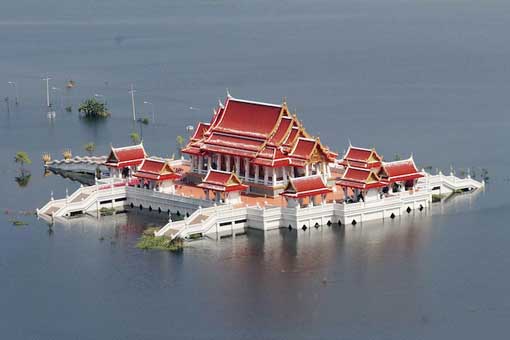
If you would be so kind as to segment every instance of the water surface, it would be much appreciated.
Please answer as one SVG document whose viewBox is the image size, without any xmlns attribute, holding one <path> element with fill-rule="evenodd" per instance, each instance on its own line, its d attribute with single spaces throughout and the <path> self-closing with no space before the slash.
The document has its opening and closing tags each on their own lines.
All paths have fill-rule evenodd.
<svg viewBox="0 0 510 340">
<path fill-rule="evenodd" d="M 10 212 L 0 219 L 0 332 L 8 339 L 210 339 L 214 338 L 277 339 L 341 338 L 346 339 L 435 339 L 503 337 L 510 315 L 508 246 L 510 239 L 509 220 L 508 102 L 510 66 L 509 22 L 510 5 L 501 1 L 369 1 L 286 1 L 274 2 L 202 1 L 172 2 L 164 1 L 19 1 L 3 3 L 0 13 L 0 98 L 11 97 L 9 114 L 4 100 L 0 104 L 1 207 Z M 218 99 L 225 97 L 226 87 L 236 97 L 280 103 L 284 96 L 311 133 L 340 153 L 350 140 L 360 146 L 375 146 L 388 159 L 413 152 L 418 165 L 444 169 L 488 168 L 491 179 L 485 192 L 456 198 L 427 212 L 392 221 L 368 223 L 354 227 L 328 227 L 303 233 L 277 231 L 265 234 L 255 231 L 233 239 L 196 241 L 181 254 L 140 251 L 133 246 L 146 223 L 165 223 L 165 215 L 134 213 L 95 220 L 91 218 L 53 227 L 51 232 L 43 221 L 20 215 L 30 225 L 16 228 L 9 223 L 14 211 L 36 209 L 48 200 L 52 189 L 59 198 L 79 185 L 65 178 L 43 175 L 39 155 L 49 151 L 56 159 L 65 148 L 82 155 L 85 142 L 96 142 L 98 155 L 107 152 L 110 144 L 125 145 L 133 128 L 128 88 L 132 82 L 136 88 L 137 109 L 141 117 L 151 113 L 144 100 L 154 102 L 157 122 L 143 128 L 144 145 L 151 154 L 170 156 L 175 150 L 175 135 L 186 135 L 185 126 L 209 118 Z M 60 104 L 76 107 L 83 98 L 101 93 L 111 108 L 112 118 L 101 124 L 86 124 L 74 113 L 64 113 Z M 53 75 L 52 85 L 62 89 L 69 78 L 78 83 L 72 91 L 53 92 L 58 118 L 50 123 L 45 114 L 42 75 Z M 18 168 L 11 160 L 18 149 L 26 150 L 33 159 L 29 186 L 20 189 L 14 180 Z M 13 106 L 14 91 L 6 81 L 17 81 L 22 105 Z"/>
</svg>

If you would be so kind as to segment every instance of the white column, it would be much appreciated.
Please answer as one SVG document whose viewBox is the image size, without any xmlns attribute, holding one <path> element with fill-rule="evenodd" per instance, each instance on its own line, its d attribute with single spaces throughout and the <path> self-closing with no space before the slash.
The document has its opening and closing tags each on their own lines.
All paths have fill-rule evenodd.
<svg viewBox="0 0 510 340">
<path fill-rule="evenodd" d="M 198 157 L 198 173 L 202 173 L 203 169 L 203 157 L 204 156 L 200 155 Z"/>
<path fill-rule="evenodd" d="M 305 176 L 309 176 L 309 167 L 307 163 L 305 166 Z"/>
<path fill-rule="evenodd" d="M 239 176 L 240 170 L 240 157 L 238 156 L 235 157 L 236 171 L 236 175 Z"/>
<path fill-rule="evenodd" d="M 245 164 L 244 162 L 245 168 L 245 179 L 248 180 L 249 180 L 250 169 L 250 165 L 249 160 L 248 158 L 245 158 Z"/>
<path fill-rule="evenodd" d="M 217 157 L 217 170 L 221 170 L 222 155 L 220 154 L 218 154 Z"/>
<path fill-rule="evenodd" d="M 259 178 L 259 165 L 255 165 L 255 180 L 253 181 L 258 182 Z"/>
<path fill-rule="evenodd" d="M 286 182 L 287 182 L 287 167 L 285 166 L 286 167 L 282 167 L 283 177 L 283 181 Z"/>
<path fill-rule="evenodd" d="M 211 168 L 212 160 L 211 158 L 211 155 L 208 155 L 208 159 L 207 168 L 208 172 Z"/>
<path fill-rule="evenodd" d="M 268 185 L 268 168 L 264 166 L 264 184 L 267 185 Z"/>
<path fill-rule="evenodd" d="M 225 160 L 226 164 L 226 171 L 229 172 L 231 171 L 230 166 L 231 156 L 229 155 L 227 155 Z"/>
<path fill-rule="evenodd" d="M 275 186 L 276 184 L 276 169 L 274 168 L 272 168 L 272 185 Z"/>
</svg>

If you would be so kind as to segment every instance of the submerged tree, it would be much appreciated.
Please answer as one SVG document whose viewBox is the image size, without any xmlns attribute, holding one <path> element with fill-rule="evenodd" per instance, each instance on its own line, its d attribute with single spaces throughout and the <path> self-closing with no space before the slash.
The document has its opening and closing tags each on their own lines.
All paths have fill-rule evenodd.
<svg viewBox="0 0 510 340">
<path fill-rule="evenodd" d="M 94 98 L 91 98 L 86 100 L 79 106 L 78 111 L 79 113 L 83 114 L 84 117 L 89 118 L 105 118 L 111 115 L 109 111 L 108 113 L 108 109 L 105 103 L 100 102 Z"/>
<path fill-rule="evenodd" d="M 19 175 L 15 177 L 15 181 L 17 182 L 20 187 L 24 187 L 28 185 L 31 175 L 29 171 L 25 168 L 25 165 L 28 165 L 32 163 L 32 162 L 27 153 L 23 151 L 18 151 L 15 156 L 14 159 L 15 162 L 20 165 L 19 170 Z"/>
<path fill-rule="evenodd" d="M 96 145 L 92 142 L 90 142 L 84 145 L 84 150 L 90 155 L 88 156 L 92 156 L 95 150 L 96 150 Z"/>
<path fill-rule="evenodd" d="M 138 133 L 134 132 L 133 132 L 130 134 L 130 138 L 133 144 L 139 144 L 141 139 L 140 140 L 140 136 Z"/>
<path fill-rule="evenodd" d="M 179 135 L 176 137 L 176 141 L 178 153 L 179 158 L 183 157 L 182 156 L 182 149 L 184 146 L 185 140 L 183 136 Z"/>
<path fill-rule="evenodd" d="M 19 170 L 21 174 L 28 173 L 24 166 L 25 164 L 28 165 L 32 163 L 32 162 L 27 153 L 23 151 L 18 151 L 15 156 L 15 162 L 18 164 L 20 164 L 20 166 Z"/>
</svg>

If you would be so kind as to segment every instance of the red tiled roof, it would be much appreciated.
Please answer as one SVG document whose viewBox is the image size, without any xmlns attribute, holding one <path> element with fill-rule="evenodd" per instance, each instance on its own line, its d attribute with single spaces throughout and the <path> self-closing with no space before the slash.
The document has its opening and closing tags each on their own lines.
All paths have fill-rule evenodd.
<svg viewBox="0 0 510 340">
<path fill-rule="evenodd" d="M 203 138 L 206 131 L 209 129 L 210 125 L 211 124 L 200 122 L 199 122 L 196 128 L 192 137 L 191 136 L 191 140 L 197 141 Z"/>
<path fill-rule="evenodd" d="M 141 164 L 146 157 L 146 153 L 142 144 L 138 144 L 138 145 L 116 148 L 111 147 L 110 153 L 105 164 L 108 166 L 117 167 L 124 167 Z"/>
<path fill-rule="evenodd" d="M 198 132 L 190 140 L 182 152 L 194 155 L 217 153 L 249 158 L 252 163 L 266 166 L 275 167 L 290 165 L 303 166 L 308 162 L 315 148 L 319 147 L 324 158 L 329 162 L 333 162 L 336 155 L 320 144 L 320 141 L 313 139 L 311 143 L 306 141 L 300 141 L 300 137 L 305 138 L 309 137 L 295 117 L 290 115 L 285 104 L 278 105 L 242 100 L 228 97 L 225 105 L 221 104 L 215 113 L 207 130 L 203 132 L 201 139 L 197 139 Z M 292 151 L 294 155 L 288 154 Z"/>
<path fill-rule="evenodd" d="M 248 186 L 244 185 L 238 177 L 233 173 L 211 169 L 201 183 L 197 185 L 199 187 L 216 191 L 228 192 L 233 191 L 241 191 L 245 190 Z"/>
<path fill-rule="evenodd" d="M 391 183 L 399 181 L 405 181 L 420 178 L 424 175 L 420 173 L 417 168 L 412 157 L 410 159 L 385 163 L 382 164 L 382 168 L 380 172 L 380 176 L 384 179 Z"/>
<path fill-rule="evenodd" d="M 229 97 L 226 102 L 224 112 L 222 117 L 214 127 L 214 130 L 237 133 L 250 136 L 255 136 L 268 137 L 278 123 L 282 109 L 282 105 L 277 105 L 254 102 L 240 100 Z"/>
<path fill-rule="evenodd" d="M 144 160 L 140 168 L 134 175 L 136 177 L 154 180 L 170 180 L 177 179 L 181 177 L 181 175 L 176 173 L 166 161 L 148 158 Z"/>
<path fill-rule="evenodd" d="M 381 166 L 382 158 L 383 157 L 379 156 L 375 149 L 368 149 L 364 148 L 354 147 L 350 145 L 348 150 L 342 161 L 339 163 L 345 166 L 350 166 L 364 168 L 373 168 Z"/>
<path fill-rule="evenodd" d="M 382 182 L 375 172 L 373 170 L 360 168 L 348 167 L 342 177 L 337 183 L 339 185 L 345 187 L 363 189 L 367 189 L 386 186 L 386 183 Z"/>
<path fill-rule="evenodd" d="M 287 187 L 281 195 L 288 197 L 299 198 L 329 193 L 333 190 L 328 187 L 324 182 L 321 175 L 313 175 L 304 177 L 290 178 Z"/>
</svg>

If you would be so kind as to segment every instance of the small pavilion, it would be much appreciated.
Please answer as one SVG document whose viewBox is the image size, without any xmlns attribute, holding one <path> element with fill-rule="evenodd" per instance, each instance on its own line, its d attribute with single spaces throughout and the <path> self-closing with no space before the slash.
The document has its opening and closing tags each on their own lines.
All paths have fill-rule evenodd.
<svg viewBox="0 0 510 340">
<path fill-rule="evenodd" d="M 280 194 L 286 198 L 288 207 L 303 207 L 305 198 L 308 198 L 309 202 L 309 206 L 317 205 L 316 198 L 321 195 L 321 202 L 325 202 L 326 195 L 333 190 L 327 186 L 321 174 L 306 176 L 302 177 L 290 178 L 285 190 Z"/>
<path fill-rule="evenodd" d="M 175 172 L 174 170 L 167 161 L 160 159 L 146 158 L 141 165 L 138 171 L 133 175 L 140 179 L 140 187 L 142 187 L 156 191 L 173 194 L 175 193 L 175 180 L 180 179 L 181 175 Z"/>
<path fill-rule="evenodd" d="M 129 178 L 138 168 L 142 163 L 147 156 L 144 148 L 142 143 L 137 145 L 115 148 L 112 145 L 109 155 L 106 160 L 105 164 L 109 169 L 110 167 L 111 177 L 124 178 Z"/>
<path fill-rule="evenodd" d="M 343 158 L 340 162 L 340 164 L 346 167 L 350 166 L 352 167 L 369 169 L 381 167 L 383 157 L 378 154 L 375 148 L 367 148 L 355 147 L 349 144 L 349 148 Z"/>
<path fill-rule="evenodd" d="M 214 192 L 214 201 L 218 202 L 222 201 L 227 204 L 241 203 L 241 198 L 240 193 L 248 188 L 248 186 L 243 184 L 239 177 L 235 174 L 236 173 L 210 169 L 203 181 L 199 184 L 197 186 L 203 189 L 206 195 L 206 199 L 210 201 L 210 192 Z"/>
<path fill-rule="evenodd" d="M 378 174 L 382 181 L 387 182 L 389 193 L 406 191 L 414 189 L 415 186 L 418 179 L 425 176 L 417 169 L 412 156 L 406 160 L 402 160 L 391 162 L 383 162 Z"/>
<path fill-rule="evenodd" d="M 337 185 L 341 186 L 344 192 L 344 197 L 346 202 L 373 201 L 382 198 L 382 188 L 388 185 L 380 179 L 376 172 L 376 169 L 371 169 L 359 168 L 348 166 L 341 179 L 337 183 Z"/>
</svg>

